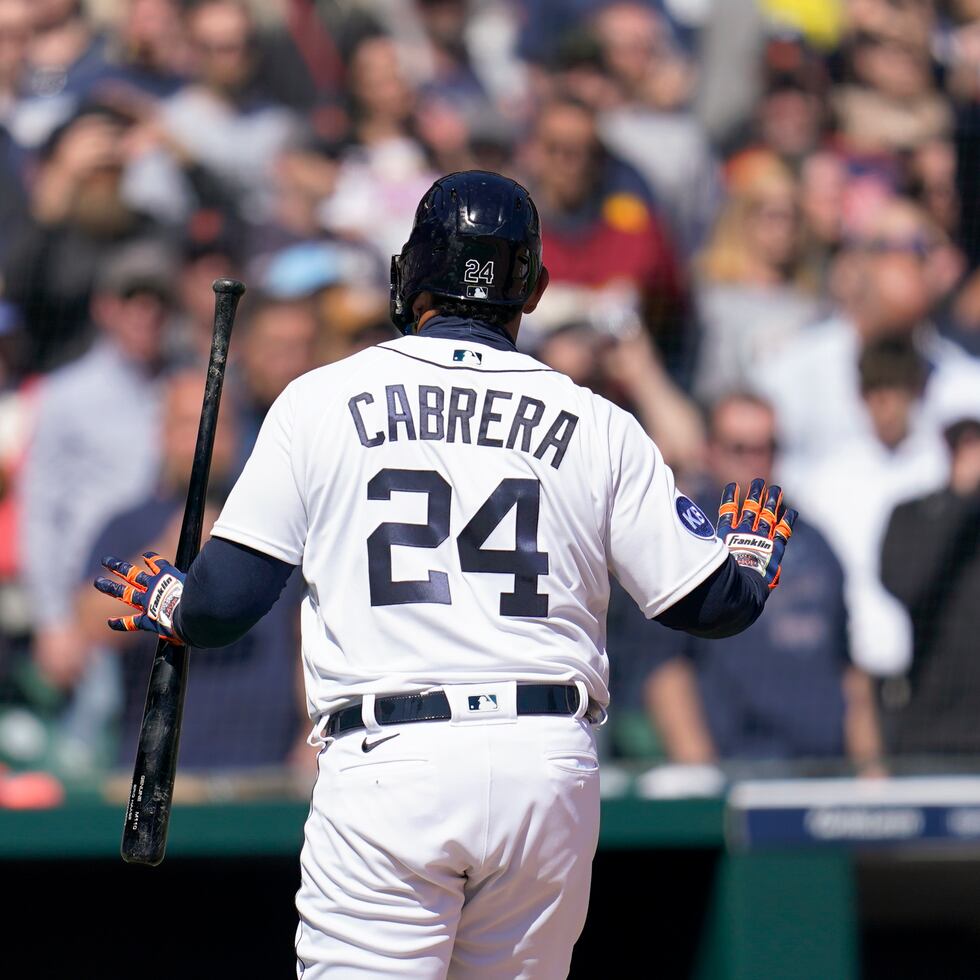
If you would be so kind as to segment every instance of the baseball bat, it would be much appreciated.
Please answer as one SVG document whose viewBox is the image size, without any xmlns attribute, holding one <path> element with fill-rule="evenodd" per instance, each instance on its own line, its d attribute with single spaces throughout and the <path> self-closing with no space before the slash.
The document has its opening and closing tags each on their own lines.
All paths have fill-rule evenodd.
<svg viewBox="0 0 980 980">
<path fill-rule="evenodd" d="M 121 845 L 121 855 L 126 862 L 157 866 L 164 858 L 172 802 L 188 668 L 189 648 L 160 640 L 157 646 L 148 686 Z M 238 303 L 246 288 L 242 282 L 232 279 L 218 279 L 213 284 L 215 303 L 213 334 L 200 422 L 183 518 L 174 564 L 185 573 L 200 549 L 207 486 L 230 337 Z"/>
</svg>

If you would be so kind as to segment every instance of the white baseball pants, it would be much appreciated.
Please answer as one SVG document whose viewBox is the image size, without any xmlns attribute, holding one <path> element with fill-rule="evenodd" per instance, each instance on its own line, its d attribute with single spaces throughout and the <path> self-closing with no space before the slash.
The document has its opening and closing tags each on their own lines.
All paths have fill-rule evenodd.
<svg viewBox="0 0 980 980">
<path fill-rule="evenodd" d="M 400 978 L 498 980 L 565 978 L 568 974 L 572 948 L 585 922 L 599 821 L 599 776 L 592 725 L 586 720 L 563 716 L 519 716 L 506 708 L 513 698 L 499 697 L 501 712 L 465 711 L 476 686 L 445 687 L 455 714 L 452 720 L 378 727 L 369 706 L 364 715 L 372 727 L 337 736 L 321 751 L 301 858 L 302 882 L 297 897 L 297 976 L 303 980 Z M 505 690 L 509 685 L 483 685 L 478 692 Z"/>
</svg>

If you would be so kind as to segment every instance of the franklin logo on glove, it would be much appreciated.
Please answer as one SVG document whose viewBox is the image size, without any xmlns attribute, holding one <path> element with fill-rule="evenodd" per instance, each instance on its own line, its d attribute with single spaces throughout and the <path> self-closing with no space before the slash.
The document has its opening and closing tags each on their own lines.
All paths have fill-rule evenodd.
<svg viewBox="0 0 980 980">
<path fill-rule="evenodd" d="M 729 483 L 723 492 L 719 512 L 718 535 L 726 545 L 731 555 L 740 566 L 757 571 L 771 590 L 777 587 L 780 575 L 780 567 L 786 544 L 792 534 L 792 528 L 797 516 L 797 511 L 783 507 L 781 487 L 775 485 L 767 487 L 763 479 L 754 479 L 743 504 L 739 509 L 739 486 L 735 483 Z"/>
<path fill-rule="evenodd" d="M 152 632 L 173 643 L 183 644 L 174 627 L 175 614 L 183 592 L 185 575 L 169 562 L 154 552 L 145 552 L 143 558 L 152 575 L 140 571 L 131 563 L 111 557 L 103 558 L 102 566 L 123 581 L 118 582 L 102 576 L 96 579 L 94 585 L 99 591 L 116 598 L 142 611 L 142 615 L 131 615 L 108 620 L 108 624 L 113 630 L 122 631 L 146 630 Z"/>
</svg>

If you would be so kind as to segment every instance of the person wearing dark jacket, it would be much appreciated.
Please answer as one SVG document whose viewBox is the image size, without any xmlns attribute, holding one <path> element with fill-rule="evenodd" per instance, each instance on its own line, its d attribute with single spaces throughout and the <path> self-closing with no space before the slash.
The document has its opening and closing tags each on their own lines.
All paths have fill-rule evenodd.
<svg viewBox="0 0 980 980">
<path fill-rule="evenodd" d="M 913 656 L 904 703 L 894 709 L 890 721 L 890 752 L 903 755 L 950 754 L 980 754 L 980 660 L 976 643 L 980 632 L 980 411 L 974 416 L 959 419 L 944 430 L 951 454 L 950 482 L 943 490 L 900 504 L 892 514 L 883 544 L 881 573 L 884 586 L 905 605 L 913 623 Z"/>
</svg>

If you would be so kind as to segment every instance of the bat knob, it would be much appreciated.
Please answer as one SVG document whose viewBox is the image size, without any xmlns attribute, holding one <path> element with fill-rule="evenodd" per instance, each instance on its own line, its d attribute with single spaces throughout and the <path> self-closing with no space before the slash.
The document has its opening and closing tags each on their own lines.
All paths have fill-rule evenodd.
<svg viewBox="0 0 980 980">
<path fill-rule="evenodd" d="M 232 294 L 240 297 L 246 291 L 246 287 L 244 283 L 238 280 L 229 278 L 219 278 L 214 281 L 212 285 L 213 291 L 217 294 Z"/>
</svg>

